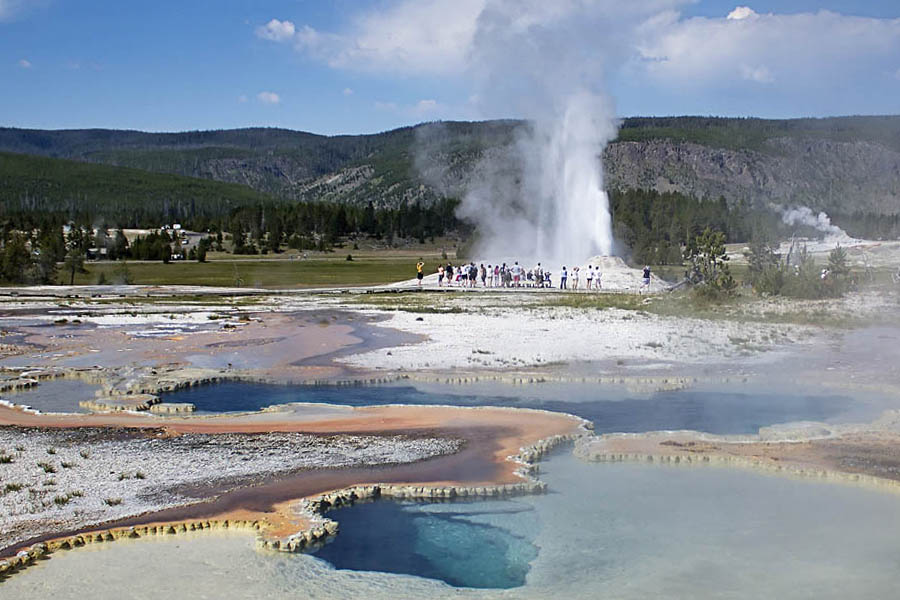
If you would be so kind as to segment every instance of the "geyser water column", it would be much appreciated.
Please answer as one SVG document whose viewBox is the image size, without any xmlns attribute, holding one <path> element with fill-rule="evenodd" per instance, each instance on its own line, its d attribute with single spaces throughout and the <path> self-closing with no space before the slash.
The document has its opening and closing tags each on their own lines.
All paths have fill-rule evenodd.
<svg viewBox="0 0 900 600">
<path fill-rule="evenodd" d="M 647 22 L 666 8 L 682 5 L 686 0 L 656 0 L 630 3 L 619 0 L 485 0 L 467 54 L 467 71 L 476 93 L 472 96 L 481 115 L 487 118 L 521 118 L 509 144 L 485 143 L 477 165 L 466 179 L 459 216 L 472 222 L 479 234 L 474 253 L 486 259 L 540 260 L 556 274 L 564 263 L 570 268 L 595 255 L 611 255 L 613 248 L 609 202 L 603 186 L 602 151 L 617 133 L 618 121 L 611 97 L 606 93 L 608 68 L 639 57 L 635 44 Z M 449 163 L 446 172 L 459 165 Z"/>
<path fill-rule="evenodd" d="M 586 90 L 579 90 L 555 100 L 545 112 L 536 116 L 516 131 L 515 142 L 498 154 L 486 154 L 468 184 L 458 215 L 476 225 L 478 233 L 476 255 L 492 260 L 540 261 L 555 272 L 563 265 L 574 266 L 593 256 L 612 254 L 613 240 L 608 198 L 603 185 L 602 152 L 606 145 L 618 133 L 612 102 L 604 95 Z"/>
<path fill-rule="evenodd" d="M 538 145 L 538 152 L 533 154 L 541 159 L 531 172 L 537 177 L 539 194 L 533 201 L 538 203 L 534 235 L 536 258 L 544 259 L 550 264 L 578 264 L 588 257 L 612 254 L 612 231 L 608 197 L 603 187 L 602 149 L 617 134 L 608 100 L 598 95 L 583 91 L 566 98 L 561 112 L 553 121 L 537 124 L 536 139 L 531 140 Z"/>
</svg>

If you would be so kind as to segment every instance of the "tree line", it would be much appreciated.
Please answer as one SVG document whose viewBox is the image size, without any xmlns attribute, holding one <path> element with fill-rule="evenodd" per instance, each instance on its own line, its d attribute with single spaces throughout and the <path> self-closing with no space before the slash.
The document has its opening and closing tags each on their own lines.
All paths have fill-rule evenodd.
<svg viewBox="0 0 900 600">
<path fill-rule="evenodd" d="M 208 239 L 191 250 L 190 259 L 205 260 L 207 250 L 229 251 L 238 254 L 278 253 L 287 249 L 328 251 L 345 242 L 361 238 L 377 239 L 390 246 L 400 239 L 420 241 L 455 234 L 467 239 L 475 228 L 455 215 L 459 200 L 443 198 L 429 203 L 404 203 L 397 207 L 316 202 L 257 202 L 209 211 L 196 211 L 180 221 L 185 229 L 210 233 Z M 0 213 L 0 281 L 18 283 L 51 283 L 57 280 L 57 265 L 63 262 L 70 282 L 92 248 L 102 249 L 102 258 L 168 261 L 173 255 L 174 233 L 156 229 L 173 215 L 168 210 L 151 204 L 143 207 L 145 217 L 135 220 L 133 209 L 123 203 L 123 211 L 109 211 L 109 217 L 98 218 L 90 209 L 71 211 L 66 205 L 51 205 L 44 211 L 19 209 Z M 723 199 L 700 199 L 680 194 L 631 189 L 611 191 L 610 201 L 617 251 L 639 264 L 682 265 L 694 242 L 707 229 L 721 233 L 723 243 L 762 243 L 796 234 L 814 238 L 818 231 L 784 225 L 777 213 L 742 203 L 731 205 Z M 873 230 L 888 236 L 900 229 L 900 217 L 873 217 L 859 214 L 834 218 L 842 226 L 846 217 L 850 234 L 862 237 Z M 152 231 L 129 242 L 120 229 L 150 223 Z"/>
</svg>

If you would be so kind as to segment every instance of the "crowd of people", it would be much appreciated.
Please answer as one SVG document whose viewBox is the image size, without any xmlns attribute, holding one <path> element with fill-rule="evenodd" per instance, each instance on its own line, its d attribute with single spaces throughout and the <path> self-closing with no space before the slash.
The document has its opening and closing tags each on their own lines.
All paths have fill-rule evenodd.
<svg viewBox="0 0 900 600">
<path fill-rule="evenodd" d="M 539 263 L 534 267 L 529 269 L 523 268 L 517 261 L 510 265 L 504 263 L 495 265 L 482 263 L 477 265 L 473 262 L 455 266 L 449 262 L 445 265 L 439 265 L 437 270 L 439 286 L 456 286 L 473 288 L 479 286 L 483 287 L 514 288 L 522 287 L 535 288 L 555 288 L 553 274 Z M 559 289 L 602 289 L 602 274 L 599 267 L 590 266 L 583 270 L 579 267 L 575 267 L 570 271 L 563 265 L 558 279 Z"/>
<path fill-rule="evenodd" d="M 488 288 L 555 288 L 553 273 L 539 262 L 532 268 L 526 269 L 516 261 L 509 265 L 505 263 L 492 265 L 481 263 L 477 265 L 473 262 L 455 265 L 450 262 L 437 266 L 438 286 L 469 288 L 481 287 Z M 589 265 L 585 268 L 577 266 L 569 270 L 563 265 L 557 279 L 559 290 L 601 290 L 603 275 L 599 266 Z M 639 292 L 650 289 L 650 266 L 644 266 Z M 416 265 L 416 274 L 419 286 L 422 285 L 424 274 L 424 262 L 420 260 Z"/>
</svg>

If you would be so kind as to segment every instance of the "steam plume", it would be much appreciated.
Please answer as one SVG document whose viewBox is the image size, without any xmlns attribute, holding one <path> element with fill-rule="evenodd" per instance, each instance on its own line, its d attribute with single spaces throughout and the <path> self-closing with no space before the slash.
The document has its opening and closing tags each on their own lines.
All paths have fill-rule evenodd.
<svg viewBox="0 0 900 600">
<path fill-rule="evenodd" d="M 783 222 L 788 225 L 802 225 L 810 227 L 822 232 L 828 237 L 839 238 L 850 238 L 844 230 L 837 226 L 832 224 L 830 219 L 825 212 L 815 212 L 807 206 L 801 206 L 788 209 L 780 206 L 775 206 L 776 210 L 781 213 Z"/>
<path fill-rule="evenodd" d="M 486 152 L 467 183 L 459 215 L 476 224 L 481 235 L 477 252 L 482 256 L 545 260 L 553 264 L 575 264 L 595 254 L 611 255 L 613 247 L 608 198 L 604 190 L 601 154 L 606 144 L 616 136 L 618 125 L 613 102 L 603 90 L 607 66 L 624 62 L 630 47 L 630 37 L 644 19 L 666 2 L 650 2 L 637 9 L 613 0 L 562 0 L 558 2 L 490 0 L 480 14 L 468 59 L 470 73 L 477 86 L 477 103 L 484 117 L 519 115 L 529 119 L 503 151 Z"/>
</svg>

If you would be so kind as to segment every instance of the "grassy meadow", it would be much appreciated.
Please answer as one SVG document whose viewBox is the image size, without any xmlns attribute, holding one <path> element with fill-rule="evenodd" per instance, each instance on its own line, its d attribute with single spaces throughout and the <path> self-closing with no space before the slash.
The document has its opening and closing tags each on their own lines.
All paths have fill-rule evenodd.
<svg viewBox="0 0 900 600">
<path fill-rule="evenodd" d="M 394 254 L 354 256 L 353 261 L 346 261 L 346 254 L 290 259 L 220 259 L 199 263 L 195 261 L 174 261 L 168 264 L 160 262 L 103 262 L 85 263 L 85 273 L 76 273 L 75 285 L 96 285 L 103 275 L 107 283 L 120 283 L 124 281 L 123 269 L 127 268 L 131 283 L 147 285 L 192 285 L 281 289 L 315 287 L 370 285 L 385 284 L 415 278 L 417 255 Z M 429 273 L 436 269 L 441 254 L 425 255 L 426 268 Z M 69 273 L 60 272 L 59 278 L 62 283 L 69 283 Z"/>
</svg>

